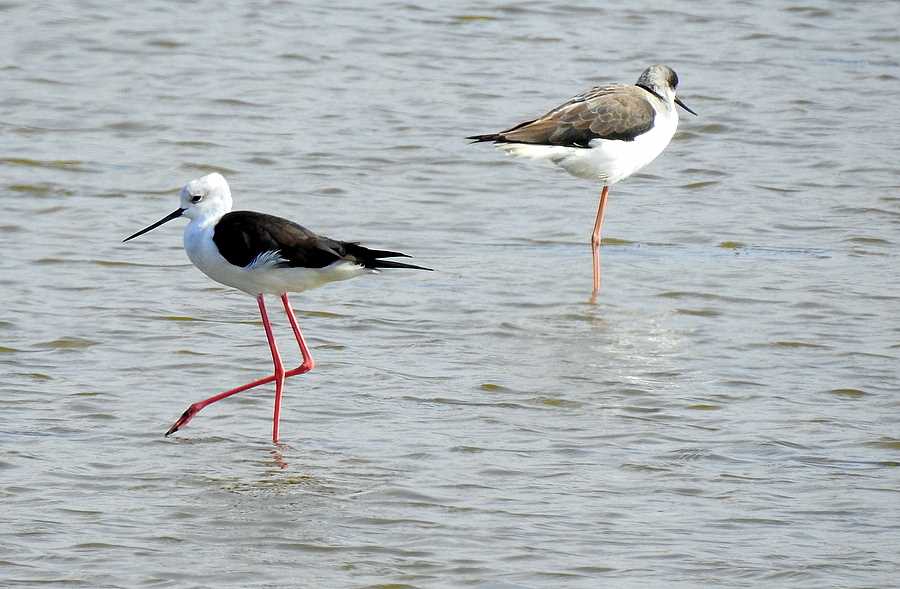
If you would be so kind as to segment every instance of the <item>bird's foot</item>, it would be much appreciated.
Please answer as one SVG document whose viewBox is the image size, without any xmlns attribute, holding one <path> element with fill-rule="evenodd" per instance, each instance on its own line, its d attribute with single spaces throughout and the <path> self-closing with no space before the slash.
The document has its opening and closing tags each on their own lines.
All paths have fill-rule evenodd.
<svg viewBox="0 0 900 589">
<path fill-rule="evenodd" d="M 188 407 L 175 423 L 171 426 L 165 434 L 166 437 L 177 431 L 184 426 L 201 410 L 203 406 L 197 403 L 195 403 Z"/>
</svg>

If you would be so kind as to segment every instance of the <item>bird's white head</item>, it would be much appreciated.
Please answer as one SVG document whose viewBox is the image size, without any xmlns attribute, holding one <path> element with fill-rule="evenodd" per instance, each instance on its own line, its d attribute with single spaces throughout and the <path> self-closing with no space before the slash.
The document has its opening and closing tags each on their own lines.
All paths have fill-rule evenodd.
<svg viewBox="0 0 900 589">
<path fill-rule="evenodd" d="M 672 102 L 676 103 L 687 111 L 696 116 L 697 113 L 685 105 L 676 95 L 676 90 L 679 82 L 677 74 L 668 66 L 658 64 L 651 66 L 644 70 L 637 82 L 636 85 L 654 94 L 671 105 Z"/>
<path fill-rule="evenodd" d="M 212 173 L 191 181 L 183 187 L 180 194 L 181 206 L 183 210 L 183 215 L 193 220 L 214 222 L 232 209 L 233 203 L 229 185 L 223 176 L 218 173 Z"/>
<path fill-rule="evenodd" d="M 233 203 L 229 186 L 224 177 L 218 173 L 213 173 L 191 181 L 183 187 L 180 193 L 180 207 L 162 219 L 123 240 L 128 241 L 152 230 L 167 222 L 182 216 L 185 216 L 192 220 L 191 227 L 199 226 L 204 227 L 216 222 L 232 209 Z"/>
</svg>

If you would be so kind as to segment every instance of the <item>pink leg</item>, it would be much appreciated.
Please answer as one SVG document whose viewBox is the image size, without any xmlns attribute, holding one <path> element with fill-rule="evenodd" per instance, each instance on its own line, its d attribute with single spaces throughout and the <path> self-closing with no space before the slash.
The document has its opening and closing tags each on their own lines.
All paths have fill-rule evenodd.
<svg viewBox="0 0 900 589">
<path fill-rule="evenodd" d="M 315 365 L 299 326 L 289 301 L 287 293 L 283 293 L 281 297 L 285 311 L 290 323 L 302 355 L 303 361 L 298 367 L 287 372 L 285 376 L 292 376 L 311 371 Z"/>
<path fill-rule="evenodd" d="M 608 193 L 608 186 L 603 186 L 601 193 L 596 218 L 593 230 L 591 242 L 593 265 L 593 287 L 592 300 L 596 297 L 600 290 L 601 278 L 600 259 L 601 231 L 604 218 Z"/>
<path fill-rule="evenodd" d="M 294 376 L 308 372 L 314 367 L 314 363 L 298 324 L 288 298 L 287 293 L 283 293 L 281 297 L 285 311 L 290 323 L 301 352 L 303 360 L 301 364 L 296 368 L 285 373 L 286 377 Z M 278 431 L 282 396 L 280 387 L 276 387 L 276 391 L 273 420 L 273 443 L 278 443 Z"/>
<path fill-rule="evenodd" d="M 264 302 L 264 297 L 261 293 L 257 298 L 267 338 L 273 358 L 275 382 L 276 386 L 273 421 L 272 439 L 273 443 L 277 443 L 279 439 L 279 429 L 280 411 L 285 374 L 283 363 L 279 353 L 272 329 L 266 310 Z"/>
<path fill-rule="evenodd" d="M 285 374 L 267 315 L 263 294 L 257 296 L 258 303 L 275 365 L 275 374 L 220 393 L 202 401 L 192 404 L 170 428 L 166 433 L 166 437 L 184 426 L 201 410 L 211 404 L 243 391 L 271 382 L 276 380 L 276 400 L 280 403 L 280 395 L 283 385 Z M 277 437 L 277 422 L 274 428 L 273 437 Z"/>
<path fill-rule="evenodd" d="M 281 360 L 279 355 L 276 365 L 276 374 L 265 377 L 218 394 L 191 405 L 165 434 L 167 436 L 185 426 L 200 410 L 213 403 L 249 389 L 278 380 L 278 374 L 277 367 Z M 283 373 L 281 380 L 282 384 L 284 378 L 305 373 L 314 368 L 314 363 L 301 333 L 286 294 L 281 297 L 303 357 L 303 363 L 296 368 Z M 274 345 L 274 338 L 271 334 L 271 327 L 269 323 L 262 295 L 257 297 L 270 345 L 273 351 L 273 361 L 275 361 L 277 349 Z M 276 383 L 276 405 L 273 432 L 273 441 L 277 441 L 278 425 L 281 396 L 280 391 L 283 386 Z"/>
</svg>

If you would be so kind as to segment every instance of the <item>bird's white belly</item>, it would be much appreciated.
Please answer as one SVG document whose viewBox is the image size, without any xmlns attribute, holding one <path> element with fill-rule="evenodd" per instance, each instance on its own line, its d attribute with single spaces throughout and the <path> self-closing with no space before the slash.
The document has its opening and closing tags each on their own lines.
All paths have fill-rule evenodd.
<svg viewBox="0 0 900 589">
<path fill-rule="evenodd" d="M 319 287 L 330 282 L 349 279 L 371 271 L 357 264 L 342 260 L 322 268 L 304 268 L 276 267 L 270 264 L 243 267 L 235 266 L 222 257 L 212 240 L 212 230 L 202 229 L 195 231 L 185 231 L 184 240 L 185 249 L 192 263 L 205 274 L 215 281 L 240 290 L 254 296 L 261 294 L 279 295 L 288 292 L 300 292 Z"/>
<path fill-rule="evenodd" d="M 641 169 L 655 159 L 668 145 L 676 130 L 678 121 L 677 114 L 657 113 L 654 128 L 631 141 L 596 139 L 590 142 L 590 148 L 536 145 L 516 143 L 498 144 L 497 147 L 514 156 L 546 161 L 557 165 L 576 177 L 597 180 L 609 185 L 619 182 Z"/>
</svg>

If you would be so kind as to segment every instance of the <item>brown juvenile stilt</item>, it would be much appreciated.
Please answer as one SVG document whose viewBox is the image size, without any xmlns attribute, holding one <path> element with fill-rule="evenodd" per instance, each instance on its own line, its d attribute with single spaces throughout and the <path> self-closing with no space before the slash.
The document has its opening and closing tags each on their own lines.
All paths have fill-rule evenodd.
<svg viewBox="0 0 900 589">
<path fill-rule="evenodd" d="M 654 160 L 667 146 L 675 133 L 679 119 L 676 105 L 696 116 L 676 95 L 679 80 L 675 72 L 668 66 L 657 64 L 644 69 L 635 84 L 613 84 L 597 86 L 575 96 L 540 116 L 520 123 L 499 132 L 467 136 L 474 143 L 490 142 L 510 155 L 555 164 L 574 176 L 603 183 L 591 244 L 593 263 L 593 289 L 590 301 L 595 303 L 601 284 L 601 262 L 600 258 L 601 232 L 609 186 L 627 178 Z M 513 92 L 506 96 L 505 104 L 515 104 L 520 96 Z"/>
</svg>

